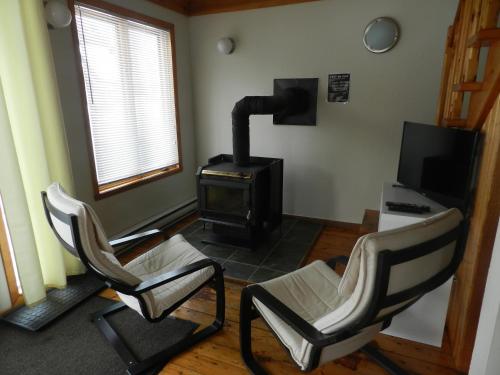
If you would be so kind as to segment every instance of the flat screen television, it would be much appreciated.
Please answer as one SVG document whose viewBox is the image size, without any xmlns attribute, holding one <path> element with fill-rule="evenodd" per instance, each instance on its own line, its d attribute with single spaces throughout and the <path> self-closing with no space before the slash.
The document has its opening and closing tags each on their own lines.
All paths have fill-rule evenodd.
<svg viewBox="0 0 500 375">
<path fill-rule="evenodd" d="M 429 125 L 409 122 L 405 122 L 404 125 L 397 179 L 400 184 L 419 192 L 447 207 L 456 207 L 467 213 L 475 182 L 475 176 L 479 150 L 479 132 L 470 130 L 440 127 Z"/>
</svg>

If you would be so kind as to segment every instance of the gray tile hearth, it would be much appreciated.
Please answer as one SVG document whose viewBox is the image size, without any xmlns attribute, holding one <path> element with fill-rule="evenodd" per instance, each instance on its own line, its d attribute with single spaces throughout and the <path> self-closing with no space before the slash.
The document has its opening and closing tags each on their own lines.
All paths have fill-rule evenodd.
<svg viewBox="0 0 500 375">
<path fill-rule="evenodd" d="M 182 229 L 179 233 L 184 234 L 182 235 L 187 236 L 193 234 L 200 229 L 204 228 L 203 227 L 203 223 L 199 220 L 194 222 L 188 226 Z"/>
<path fill-rule="evenodd" d="M 229 260 L 235 261 L 252 265 L 259 266 L 265 259 L 265 258 L 269 256 L 271 249 L 272 251 L 272 246 L 267 247 L 260 247 L 255 251 L 251 251 L 244 249 L 239 249 L 234 252 L 229 258 Z"/>
<path fill-rule="evenodd" d="M 225 269 L 225 276 L 228 276 L 232 278 L 243 280 L 248 280 L 251 275 L 256 271 L 257 271 L 258 267 L 247 264 L 227 260 L 222 264 Z"/>
<path fill-rule="evenodd" d="M 210 245 L 205 245 L 202 249 L 203 254 L 210 257 L 215 257 L 220 258 L 225 260 L 232 257 L 233 254 L 239 251 L 238 249 L 231 247 L 225 247 L 209 244 Z"/>
<path fill-rule="evenodd" d="M 195 233 L 196 234 L 192 234 L 186 235 L 184 236 L 187 241 L 196 248 L 201 251 L 201 249 L 202 249 L 207 246 L 206 244 L 202 242 L 202 236 L 198 235 Z"/>
<path fill-rule="evenodd" d="M 261 265 L 267 268 L 285 272 L 289 272 L 299 268 L 302 261 L 308 253 L 313 241 L 310 241 L 310 244 L 306 244 L 298 242 L 294 242 L 283 239 L 278 245 L 263 262 Z"/>
<path fill-rule="evenodd" d="M 180 231 L 190 243 L 203 253 L 220 263 L 225 269 L 225 275 L 230 278 L 253 282 L 262 282 L 282 275 L 300 267 L 314 244 L 321 231 L 323 225 L 319 223 L 295 218 L 284 217 L 281 228 L 274 231 L 267 241 L 263 243 L 254 251 L 228 246 L 209 245 L 202 242 L 204 237 L 212 229 L 208 226 L 204 229 L 201 221 L 197 221 Z"/>
</svg>

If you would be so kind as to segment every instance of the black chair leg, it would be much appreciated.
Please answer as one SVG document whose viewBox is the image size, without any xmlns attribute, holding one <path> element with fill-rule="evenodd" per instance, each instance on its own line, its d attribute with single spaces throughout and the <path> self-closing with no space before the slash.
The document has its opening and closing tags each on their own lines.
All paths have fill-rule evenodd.
<svg viewBox="0 0 500 375">
<path fill-rule="evenodd" d="M 257 375 L 267 375 L 267 373 L 258 363 L 255 359 L 252 352 L 251 337 L 251 326 L 252 320 L 258 316 L 254 309 L 251 294 L 243 287 L 240 303 L 240 348 L 243 361 L 252 374 Z"/>
<path fill-rule="evenodd" d="M 360 351 L 365 354 L 374 361 L 391 375 L 409 375 L 409 373 L 401 368 L 395 363 L 385 356 L 376 348 L 372 345 L 369 344 L 360 349 Z"/>
<path fill-rule="evenodd" d="M 134 366 L 139 362 L 135 355 L 134 355 L 105 318 L 107 316 L 128 308 L 129 307 L 122 302 L 118 302 L 91 315 L 91 320 L 110 343 L 126 365 L 127 367 Z"/>
<path fill-rule="evenodd" d="M 139 361 L 105 318 L 107 316 L 129 307 L 122 302 L 117 303 L 92 315 L 92 320 L 101 332 L 119 355 L 124 363 L 127 365 L 127 374 L 134 375 L 140 374 L 148 370 L 155 369 L 159 371 L 170 359 L 222 329 L 225 318 L 225 297 L 223 273 L 221 269 L 217 270 L 214 278 L 216 294 L 216 315 L 215 319 L 211 325 L 185 338 L 176 344 L 161 351 L 143 360 Z"/>
<path fill-rule="evenodd" d="M 216 316 L 211 325 L 182 340 L 173 346 L 166 349 L 133 366 L 134 372 L 128 372 L 132 375 L 139 374 L 155 366 L 164 365 L 172 358 L 219 331 L 223 326 L 225 318 L 225 295 L 223 274 L 221 270 L 215 277 L 216 302 Z"/>
<path fill-rule="evenodd" d="M 223 326 L 225 319 L 225 299 L 224 278 L 223 271 L 221 268 L 217 273 L 215 280 L 216 302 L 216 319 L 213 323 L 219 330 Z"/>
</svg>

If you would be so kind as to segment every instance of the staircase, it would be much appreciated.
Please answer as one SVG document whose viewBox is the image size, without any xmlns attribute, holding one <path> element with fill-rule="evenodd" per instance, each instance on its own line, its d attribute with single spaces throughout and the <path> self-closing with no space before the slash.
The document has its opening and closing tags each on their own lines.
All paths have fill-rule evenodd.
<svg viewBox="0 0 500 375">
<path fill-rule="evenodd" d="M 480 129 L 487 117 L 500 91 L 500 30 L 497 26 L 500 1 L 496 0 L 461 0 L 454 25 L 449 27 L 443 68 L 440 103 L 438 109 L 437 124 L 442 126 L 475 129 Z"/>
</svg>

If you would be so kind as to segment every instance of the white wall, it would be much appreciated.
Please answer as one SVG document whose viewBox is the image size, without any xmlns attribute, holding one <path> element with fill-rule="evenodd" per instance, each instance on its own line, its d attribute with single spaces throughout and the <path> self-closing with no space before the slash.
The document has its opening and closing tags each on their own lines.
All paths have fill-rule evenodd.
<svg viewBox="0 0 500 375">
<path fill-rule="evenodd" d="M 480 317 L 472 359 L 469 374 L 472 375 L 496 375 L 500 374 L 500 294 L 497 289 L 500 284 L 500 221 L 499 223 L 495 243 L 488 273 L 487 281 L 481 309 Z"/>
<path fill-rule="evenodd" d="M 196 153 L 194 141 L 191 98 L 191 87 L 188 27 L 187 17 L 143 0 L 105 0 L 107 1 L 159 19 L 175 24 L 178 88 L 182 152 L 183 172 L 97 201 L 94 198 L 83 111 L 81 104 L 80 89 L 80 80 L 76 69 L 75 52 L 70 28 L 50 30 L 50 34 L 57 74 L 72 166 L 75 180 L 77 197 L 91 204 L 96 210 L 109 234 L 114 234 L 132 226 L 148 218 L 159 214 L 196 196 L 195 183 Z"/>
<path fill-rule="evenodd" d="M 317 127 L 293 126 L 273 126 L 271 116 L 254 116 L 251 120 L 251 155 L 281 157 L 285 159 L 284 209 L 286 213 L 360 223 L 364 209 L 377 207 L 383 181 L 395 180 L 403 120 L 434 123 L 447 26 L 452 23 L 458 0 L 435 1 L 431 0 L 324 0 L 310 3 L 189 18 L 193 78 L 194 108 L 198 157 L 198 164 L 206 163 L 208 157 L 221 153 L 231 153 L 231 110 L 237 100 L 247 95 L 272 95 L 274 78 L 320 77 Z M 389 53 L 375 55 L 365 49 L 362 42 L 364 26 L 378 16 L 392 16 L 400 23 L 402 33 L 400 43 Z M 326 103 L 327 74 L 335 72 L 351 72 L 351 99 L 349 104 Z M 215 47 L 218 39 L 225 36 L 236 38 L 236 52 L 228 56 L 218 54 Z"/>
</svg>

